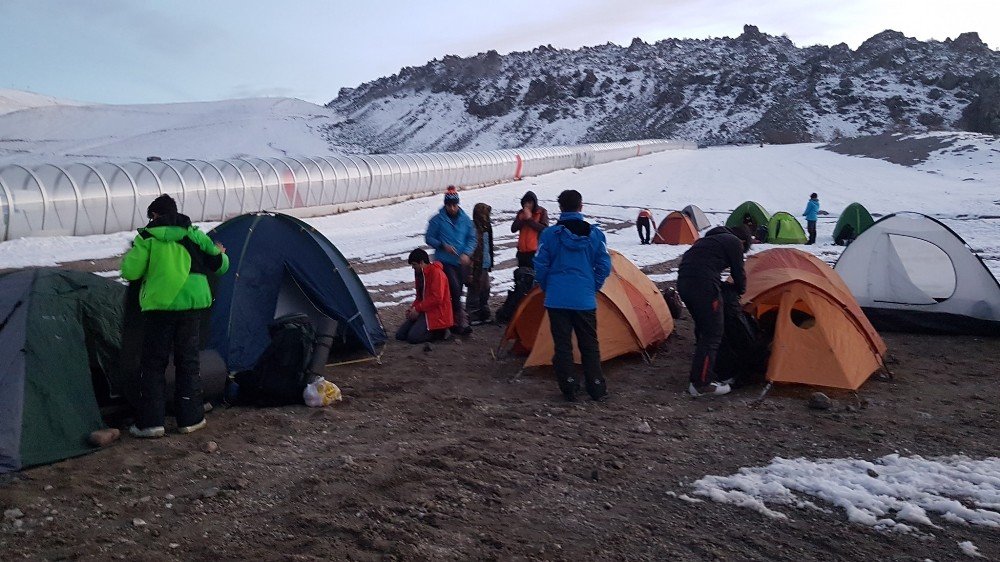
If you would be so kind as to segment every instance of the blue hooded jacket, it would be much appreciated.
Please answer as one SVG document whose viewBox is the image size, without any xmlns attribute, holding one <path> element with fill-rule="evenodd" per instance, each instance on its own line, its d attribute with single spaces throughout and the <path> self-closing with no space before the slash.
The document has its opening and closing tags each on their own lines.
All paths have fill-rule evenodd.
<svg viewBox="0 0 1000 562">
<path fill-rule="evenodd" d="M 460 255 L 465 254 L 471 256 L 476 246 L 476 234 L 474 225 L 470 217 L 460 208 L 457 216 L 453 219 L 447 213 L 443 206 L 437 214 L 430 219 L 425 236 L 426 243 L 434 249 L 434 260 L 454 266 L 460 265 Z M 451 245 L 457 250 L 458 256 L 444 251 L 444 245 Z"/>
<path fill-rule="evenodd" d="M 820 209 L 820 203 L 818 198 L 814 199 L 810 198 L 803 214 L 807 221 L 817 221 L 818 213 Z"/>
<path fill-rule="evenodd" d="M 555 225 L 544 230 L 540 236 L 538 249 L 534 259 L 535 279 L 545 294 L 544 307 L 577 310 L 593 310 L 597 308 L 596 294 L 611 273 L 611 260 L 606 245 L 605 235 L 596 227 L 584 221 L 581 212 L 563 212 Z"/>
</svg>

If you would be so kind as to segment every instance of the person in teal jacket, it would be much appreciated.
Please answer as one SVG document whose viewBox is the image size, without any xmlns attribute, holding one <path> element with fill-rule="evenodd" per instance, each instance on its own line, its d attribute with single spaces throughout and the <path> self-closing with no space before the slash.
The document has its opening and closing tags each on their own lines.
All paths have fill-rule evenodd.
<svg viewBox="0 0 1000 562">
<path fill-rule="evenodd" d="M 201 388 L 199 355 L 201 315 L 213 305 L 207 274 L 222 275 L 228 270 L 229 262 L 222 244 L 213 242 L 207 235 L 191 224 L 190 218 L 179 213 L 175 201 L 165 194 L 156 198 L 147 209 L 148 225 L 139 229 L 131 249 L 122 257 L 121 276 L 131 282 L 141 282 L 139 301 L 143 319 L 143 345 L 140 365 L 139 404 L 135 423 L 129 430 L 133 436 L 147 438 L 163 437 L 164 433 L 165 403 L 165 371 L 172 351 L 175 365 L 175 388 L 174 407 L 179 433 L 190 433 L 206 426 Z"/>
<path fill-rule="evenodd" d="M 820 208 L 820 204 L 817 193 L 811 193 L 810 198 L 802 215 L 806 218 L 807 224 L 807 231 L 809 236 L 807 244 L 811 245 L 815 243 L 817 234 L 816 229 L 818 214 Z"/>
<path fill-rule="evenodd" d="M 601 400 L 606 394 L 606 385 L 601 368 L 599 343 L 597 335 L 596 296 L 611 272 L 611 259 L 607 249 L 605 236 L 598 227 L 585 221 L 582 214 L 582 196 L 577 190 L 565 190 L 557 197 L 561 213 L 557 224 L 545 229 L 539 239 L 539 247 L 534 259 L 535 279 L 544 294 L 544 305 L 548 314 L 554 347 L 553 365 L 560 389 L 567 400 L 574 401 L 580 385 L 575 373 L 572 337 L 575 333 L 580 352 L 587 392 L 593 400 Z"/>
<path fill-rule="evenodd" d="M 429 221 L 425 236 L 426 243 L 434 249 L 434 261 L 441 262 L 449 281 L 455 326 L 453 331 L 461 335 L 469 335 L 472 330 L 462 300 L 463 282 L 464 278 L 463 271 L 471 266 L 471 257 L 476 247 L 476 231 L 472 220 L 461 208 L 459 195 L 454 186 L 449 186 L 444 197 L 444 206 Z"/>
</svg>

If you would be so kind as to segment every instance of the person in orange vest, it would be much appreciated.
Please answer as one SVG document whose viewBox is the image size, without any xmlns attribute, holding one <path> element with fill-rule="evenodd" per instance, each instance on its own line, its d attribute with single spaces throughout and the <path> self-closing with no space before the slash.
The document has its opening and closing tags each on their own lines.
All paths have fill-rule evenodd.
<svg viewBox="0 0 1000 562">
<path fill-rule="evenodd" d="M 637 218 L 636 225 L 641 244 L 650 244 L 651 236 L 651 225 L 653 221 L 653 217 L 651 211 L 644 207 L 639 213 Z"/>
<path fill-rule="evenodd" d="M 407 262 L 414 270 L 415 277 L 416 297 L 406 313 L 406 319 L 395 334 L 397 340 L 415 344 L 449 338 L 449 328 L 455 325 L 448 278 L 444 271 L 442 262 L 438 261 L 431 263 L 428 253 L 424 249 L 417 248 L 410 253 Z"/>
<path fill-rule="evenodd" d="M 549 220 L 547 210 L 538 205 L 537 196 L 531 191 L 527 191 L 521 199 L 522 208 L 516 215 L 511 227 L 511 233 L 518 233 L 518 239 L 516 256 L 518 267 L 533 267 L 534 256 L 537 251 L 539 234 L 548 226 Z"/>
</svg>

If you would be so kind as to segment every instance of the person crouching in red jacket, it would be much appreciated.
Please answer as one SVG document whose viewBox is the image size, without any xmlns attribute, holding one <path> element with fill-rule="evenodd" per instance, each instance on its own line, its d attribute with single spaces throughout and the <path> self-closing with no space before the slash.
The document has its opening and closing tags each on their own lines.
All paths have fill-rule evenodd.
<svg viewBox="0 0 1000 562">
<path fill-rule="evenodd" d="M 395 336 L 397 340 L 415 344 L 444 339 L 450 336 L 449 329 L 455 324 L 448 279 L 440 262 L 431 263 L 429 256 L 425 250 L 418 248 L 410 253 L 407 260 L 409 265 L 414 269 L 415 277 L 416 299 L 406 312 L 406 319 L 397 331 Z"/>
</svg>

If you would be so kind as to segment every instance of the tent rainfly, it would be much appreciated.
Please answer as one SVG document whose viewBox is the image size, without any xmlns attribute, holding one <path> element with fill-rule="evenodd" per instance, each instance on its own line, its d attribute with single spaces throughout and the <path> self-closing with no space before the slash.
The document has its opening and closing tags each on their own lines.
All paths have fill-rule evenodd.
<svg viewBox="0 0 1000 562">
<path fill-rule="evenodd" d="M 270 342 L 267 326 L 274 318 L 290 312 L 306 312 L 319 332 L 334 323 L 329 332 L 346 343 L 357 345 L 374 355 L 386 340 L 386 334 L 368 292 L 346 259 L 330 241 L 308 224 L 288 215 L 261 212 L 243 215 L 229 220 L 212 230 L 209 236 L 225 245 L 231 262 L 229 274 L 220 277 L 214 290 L 216 299 L 212 309 L 209 347 L 218 351 L 231 371 L 251 368 Z"/>
<path fill-rule="evenodd" d="M 768 230 L 768 237 L 767 242 L 771 244 L 805 244 L 808 239 L 800 223 L 795 217 L 784 211 L 775 213 L 767 224 Z"/>
<path fill-rule="evenodd" d="M 94 274 L 53 269 L 31 269 L 0 275 L 0 436 L 0 473 L 15 471 L 23 467 L 54 462 L 90 452 L 94 448 L 87 442 L 90 432 L 104 427 L 94 387 L 108 391 L 110 373 L 116 368 L 121 342 L 124 286 Z"/>
<path fill-rule="evenodd" d="M 735 227 L 744 224 L 745 219 L 748 215 L 753 224 L 753 228 L 768 224 L 772 216 L 759 204 L 753 201 L 746 201 L 738 206 L 731 214 L 726 221 L 725 226 L 730 227 Z"/>
<path fill-rule="evenodd" d="M 645 353 L 645 350 L 667 339 L 675 326 L 662 294 L 655 284 L 630 261 L 618 252 L 611 250 L 612 272 L 597 296 L 598 337 L 602 361 L 630 353 Z M 550 365 L 554 350 L 547 313 L 544 307 L 544 293 L 537 287 L 522 299 L 505 331 L 499 347 L 512 343 L 514 352 L 528 355 L 523 367 Z M 574 361 L 580 362 L 579 350 L 574 350 Z"/>
<path fill-rule="evenodd" d="M 835 226 L 833 233 L 833 237 L 835 241 L 840 241 L 844 238 L 843 234 L 847 234 L 844 229 L 849 227 L 852 232 L 850 238 L 852 240 L 858 237 L 866 230 L 874 224 L 874 220 L 868 210 L 859 203 L 855 202 L 848 205 L 841 214 Z"/>
<path fill-rule="evenodd" d="M 687 215 L 677 211 L 673 211 L 667 215 L 657 228 L 652 240 L 656 244 L 669 244 L 674 245 L 691 244 L 696 241 L 699 237 L 697 230 L 692 222 Z"/>
<path fill-rule="evenodd" d="M 712 226 L 710 219 L 707 216 L 698 206 L 692 204 L 685 207 L 681 212 L 685 214 L 691 221 L 697 231 L 702 231 Z"/>
<path fill-rule="evenodd" d="M 748 285 L 742 300 L 745 309 L 756 317 L 762 326 L 773 326 L 773 337 L 766 377 L 771 382 L 797 383 L 852 390 L 857 389 L 877 370 L 882 367 L 886 346 L 864 314 L 842 280 L 832 268 L 811 254 L 792 248 L 775 248 L 749 257 L 746 262 Z"/>
<path fill-rule="evenodd" d="M 896 213 L 884 217 L 876 222 L 844 250 L 835 267 L 874 325 L 883 330 L 926 333 L 1000 335 L 1000 285 L 981 259 L 967 246 L 962 238 L 938 220 L 919 213 Z"/>
</svg>

